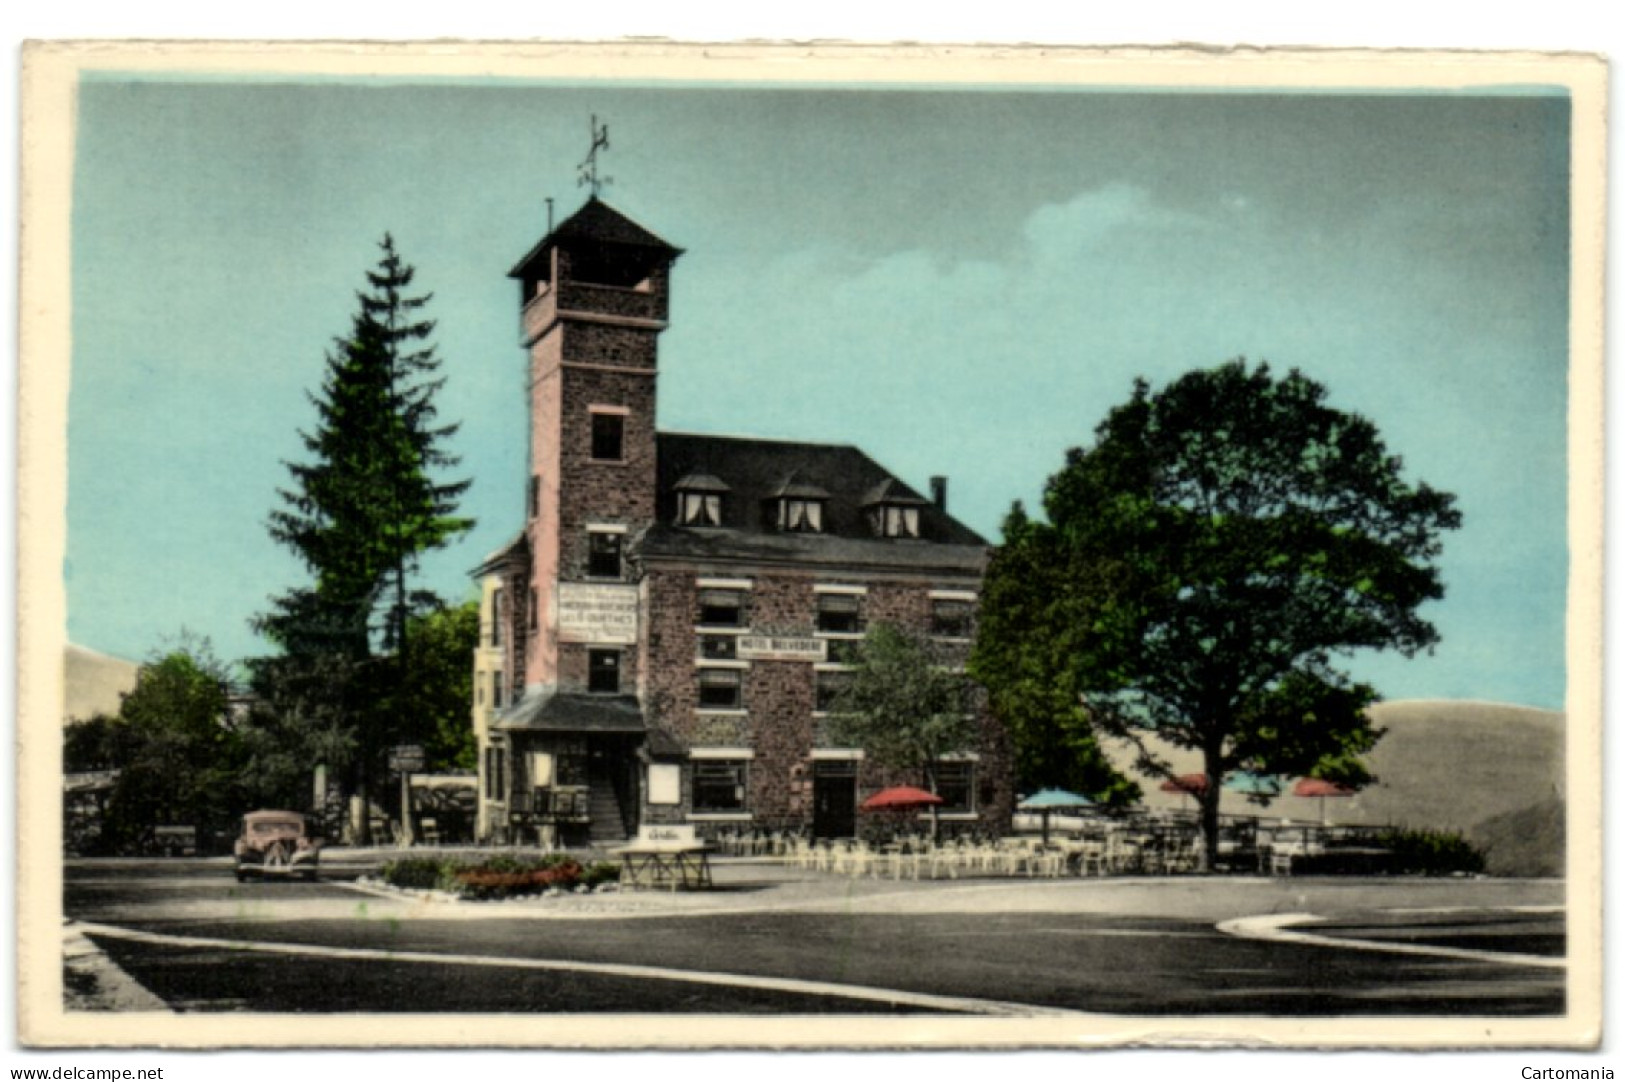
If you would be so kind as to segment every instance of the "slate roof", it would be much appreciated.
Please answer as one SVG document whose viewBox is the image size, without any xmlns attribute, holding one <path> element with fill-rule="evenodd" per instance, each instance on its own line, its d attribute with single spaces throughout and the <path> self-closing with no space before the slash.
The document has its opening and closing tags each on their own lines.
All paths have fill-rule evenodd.
<svg viewBox="0 0 1625 1082">
<path fill-rule="evenodd" d="M 673 259 L 683 252 L 594 196 L 590 198 L 577 212 L 558 225 L 535 245 L 509 272 L 509 278 L 523 278 L 530 267 L 548 248 L 562 241 L 581 240 L 658 250 Z"/>
<path fill-rule="evenodd" d="M 657 523 L 643 537 L 638 549 L 647 556 L 762 560 L 870 567 L 900 567 L 980 572 L 985 560 L 987 541 L 920 495 L 854 446 L 664 432 L 657 434 Z M 716 477 L 728 485 L 721 528 L 676 527 L 678 482 L 697 474 Z M 892 539 L 875 537 L 866 508 L 876 494 L 920 508 L 920 538 Z M 786 494 L 827 494 L 821 533 L 778 532 L 772 500 Z"/>
<path fill-rule="evenodd" d="M 487 555 L 483 561 L 470 572 L 471 577 L 478 577 L 500 569 L 504 565 L 516 560 L 522 560 L 525 555 L 524 543 L 526 539 L 526 531 L 522 530 L 500 548 Z"/>
<path fill-rule="evenodd" d="M 534 731 L 616 733 L 644 733 L 646 724 L 636 696 L 545 690 L 528 692 L 518 702 L 501 712 L 493 722 L 493 728 L 504 731 Z"/>
</svg>

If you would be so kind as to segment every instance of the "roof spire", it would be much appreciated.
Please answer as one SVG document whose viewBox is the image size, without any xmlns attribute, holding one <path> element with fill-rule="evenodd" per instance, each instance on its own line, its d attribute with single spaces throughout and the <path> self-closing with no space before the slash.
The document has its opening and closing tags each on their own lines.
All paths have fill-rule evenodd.
<svg viewBox="0 0 1625 1082">
<path fill-rule="evenodd" d="M 611 177 L 598 175 L 598 152 L 609 148 L 609 142 L 607 124 L 599 125 L 595 113 L 591 118 L 591 142 L 589 152 L 578 166 L 578 186 L 588 186 L 592 197 L 597 198 L 601 187 L 613 182 Z"/>
</svg>

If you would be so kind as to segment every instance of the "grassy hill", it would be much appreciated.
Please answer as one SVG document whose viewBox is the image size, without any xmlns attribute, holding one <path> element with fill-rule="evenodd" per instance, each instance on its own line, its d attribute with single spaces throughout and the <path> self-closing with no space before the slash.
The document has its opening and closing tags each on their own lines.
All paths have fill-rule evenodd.
<svg viewBox="0 0 1625 1082">
<path fill-rule="evenodd" d="M 71 644 L 66 647 L 64 655 L 64 722 L 87 719 L 99 713 L 114 714 L 120 709 L 123 694 L 134 688 L 139 664 Z"/>
<path fill-rule="evenodd" d="M 1561 874 L 1564 842 L 1564 716 L 1560 713 L 1502 704 L 1459 701 L 1400 701 L 1373 707 L 1374 722 L 1386 732 L 1368 759 L 1377 782 L 1353 797 L 1325 800 L 1324 817 L 1331 822 L 1456 830 L 1485 849 L 1491 874 L 1532 876 Z M 1323 818 L 1320 801 L 1283 795 L 1263 810 L 1239 794 L 1225 793 L 1221 806 L 1224 812 L 1317 821 Z M 1149 807 L 1178 807 L 1184 797 L 1158 791 L 1156 781 L 1141 780 Z M 1170 755 L 1179 772 L 1199 770 L 1199 760 L 1189 752 Z M 1130 766 L 1134 756 L 1117 748 L 1111 750 L 1120 770 Z"/>
</svg>

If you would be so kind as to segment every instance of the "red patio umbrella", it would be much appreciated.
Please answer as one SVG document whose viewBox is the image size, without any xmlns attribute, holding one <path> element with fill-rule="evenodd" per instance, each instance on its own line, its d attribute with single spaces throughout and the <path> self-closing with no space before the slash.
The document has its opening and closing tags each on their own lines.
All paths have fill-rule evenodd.
<svg viewBox="0 0 1625 1082">
<path fill-rule="evenodd" d="M 909 786 L 899 786 L 885 789 L 872 796 L 861 805 L 862 811 L 901 810 L 943 804 L 942 798 L 925 790 Z"/>
<path fill-rule="evenodd" d="M 1326 822 L 1325 809 L 1325 798 L 1330 797 L 1352 797 L 1355 793 L 1354 789 L 1341 783 L 1325 779 L 1304 777 L 1293 786 L 1294 796 L 1318 798 L 1320 802 L 1320 818 L 1323 824 Z"/>
<path fill-rule="evenodd" d="M 1159 787 L 1160 791 L 1193 796 L 1199 796 L 1207 791 L 1208 779 L 1206 773 L 1190 773 L 1169 778 L 1163 781 Z"/>
<path fill-rule="evenodd" d="M 1185 808 L 1185 797 L 1199 797 L 1206 792 L 1208 785 L 1207 775 L 1203 773 L 1189 773 L 1172 777 L 1163 781 L 1159 787 L 1160 791 L 1181 794 L 1181 811 Z"/>
</svg>

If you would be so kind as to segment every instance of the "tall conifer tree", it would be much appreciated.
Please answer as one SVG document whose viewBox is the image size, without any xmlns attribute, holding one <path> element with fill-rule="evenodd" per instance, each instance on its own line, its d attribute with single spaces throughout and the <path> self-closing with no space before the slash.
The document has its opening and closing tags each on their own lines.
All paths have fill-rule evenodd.
<svg viewBox="0 0 1625 1082">
<path fill-rule="evenodd" d="M 299 555 L 315 579 L 273 600 L 273 611 L 256 618 L 256 624 L 285 654 L 258 667 L 261 694 L 276 699 L 280 685 L 305 687 L 304 672 L 347 673 L 332 686 L 333 725 L 355 734 L 356 759 L 349 774 L 354 789 L 365 792 L 392 713 L 406 706 L 398 700 L 408 664 L 407 621 L 414 607 L 433 602 L 432 595 L 413 592 L 410 583 L 423 553 L 440 548 L 473 525 L 455 512 L 469 481 L 442 482 L 437 475 L 459 461 L 443 447 L 459 426 L 439 423 L 434 399 L 444 382 L 431 337 L 435 324 L 422 315 L 431 297 L 409 294 L 414 275 L 386 233 L 377 267 L 368 272 L 349 336 L 339 339 L 330 353 L 320 395 L 309 396 L 319 419 L 314 431 L 300 433 L 310 461 L 287 464 L 293 484 L 278 492 L 283 504 L 269 516 L 270 535 Z M 384 654 L 394 654 L 395 666 L 374 664 Z"/>
</svg>

